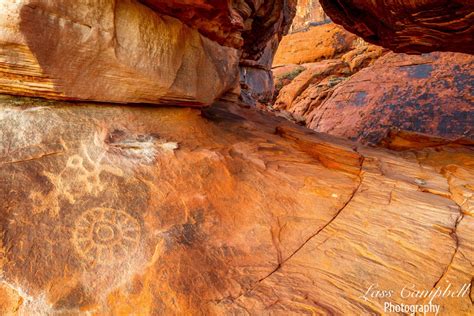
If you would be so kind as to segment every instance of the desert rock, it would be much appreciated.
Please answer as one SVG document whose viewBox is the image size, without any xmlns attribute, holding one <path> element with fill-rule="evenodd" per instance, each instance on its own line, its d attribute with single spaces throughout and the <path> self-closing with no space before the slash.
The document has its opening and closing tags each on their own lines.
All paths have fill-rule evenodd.
<svg viewBox="0 0 474 316">
<path fill-rule="evenodd" d="M 2 96 L 0 102 L 0 185 L 1 259 L 0 309 L 28 315 L 65 314 L 185 314 L 189 315 L 258 314 L 383 314 L 384 299 L 362 297 L 372 283 L 395 292 L 392 303 L 415 303 L 418 298 L 402 299 L 398 293 L 405 286 L 428 290 L 450 284 L 457 288 L 472 281 L 474 253 L 473 247 L 473 150 L 457 143 L 400 152 L 382 149 L 374 149 L 298 127 L 284 120 L 228 103 L 220 103 L 207 110 L 145 107 L 87 103 L 81 104 Z M 454 311 L 461 316 L 474 313 L 472 299 L 465 295 L 457 298 L 435 299 L 445 316 Z"/>
<path fill-rule="evenodd" d="M 308 30 L 296 33 L 283 37 L 274 58 L 273 65 L 292 64 L 299 64 L 319 61 L 325 59 L 329 59 L 337 57 L 349 51 L 355 47 L 356 36 L 344 30 L 343 28 L 332 23 L 310 28 Z"/>
<path fill-rule="evenodd" d="M 340 85 L 324 103 L 314 109 L 306 118 L 308 127 L 315 130 L 370 143 L 378 143 L 386 134 L 391 127 L 454 139 L 462 137 L 474 138 L 474 100 L 472 94 L 472 78 L 474 74 L 474 56 L 456 53 L 434 53 L 418 56 L 390 53 L 381 58 L 371 67 L 365 68 Z"/>
<path fill-rule="evenodd" d="M 319 1 L 320 0 L 298 0 L 296 13 L 291 26 L 290 31 L 292 33 L 301 31 L 306 29 L 311 26 L 326 23 L 330 21 L 329 17 L 325 13 Z"/>
<path fill-rule="evenodd" d="M 204 37 L 197 31 L 188 27 L 175 18 L 159 15 L 144 5 L 129 0 L 93 2 L 65 6 L 59 2 L 37 1 L 15 1 L 0 1 L 0 91 L 14 94 L 40 96 L 49 98 L 89 100 L 125 103 L 167 103 L 193 105 L 208 104 L 238 84 L 238 70 L 239 54 L 236 49 L 222 46 Z"/>
<path fill-rule="evenodd" d="M 319 0 L 325 11 L 334 22 L 342 25 L 348 30 L 360 36 L 371 43 L 389 48 L 395 52 L 412 53 L 424 53 L 436 51 L 450 51 L 474 54 L 474 3 L 470 0 L 442 0 L 438 1 L 430 0 L 415 1 L 409 0 L 392 1 L 378 0 L 347 0 L 341 1 Z"/>
</svg>

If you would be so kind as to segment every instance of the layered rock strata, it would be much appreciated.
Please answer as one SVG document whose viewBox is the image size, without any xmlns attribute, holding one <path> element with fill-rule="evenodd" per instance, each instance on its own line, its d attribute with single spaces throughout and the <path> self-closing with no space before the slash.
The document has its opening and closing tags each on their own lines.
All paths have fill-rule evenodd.
<svg viewBox="0 0 474 316">
<path fill-rule="evenodd" d="M 295 2 L 283 0 L 276 0 L 248 2 L 240 1 L 157 1 L 113 0 L 68 4 L 43 0 L 25 0 L 19 1 L 1 0 L 0 8 L 0 91 L 4 93 L 70 100 L 89 100 L 122 103 L 146 103 L 197 106 L 208 105 L 228 93 L 239 94 L 239 62 L 245 67 L 265 71 L 264 84 L 267 90 L 272 86 L 270 68 L 275 46 L 288 28 L 294 13 Z M 249 86 L 261 76 L 257 70 L 253 70 Z"/>
</svg>

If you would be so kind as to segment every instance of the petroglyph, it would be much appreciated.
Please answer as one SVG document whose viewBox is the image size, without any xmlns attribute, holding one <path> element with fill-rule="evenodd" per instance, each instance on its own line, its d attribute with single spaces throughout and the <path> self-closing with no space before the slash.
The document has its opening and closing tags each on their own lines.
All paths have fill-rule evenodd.
<svg viewBox="0 0 474 316">
<path fill-rule="evenodd" d="M 141 234 L 141 230 L 139 222 L 133 217 L 124 211 L 107 208 L 95 208 L 84 212 L 78 219 L 73 232 L 72 241 L 78 255 L 88 264 L 108 265 L 120 263 L 131 257 L 137 250 L 140 242 Z"/>
<path fill-rule="evenodd" d="M 167 153 L 171 153 L 179 147 L 176 142 L 169 142 L 160 138 L 158 135 L 149 134 L 145 135 L 134 135 L 120 129 L 116 129 L 106 135 L 104 141 L 108 152 L 113 155 L 125 157 L 139 163 L 150 164 L 155 160 L 160 151 Z"/>
<path fill-rule="evenodd" d="M 86 146 L 83 144 L 81 153 L 70 156 L 67 160 L 66 165 L 62 171 L 58 173 L 43 171 L 42 175 L 47 177 L 53 185 L 55 189 L 46 195 L 42 193 L 36 192 L 30 193 L 30 198 L 38 211 L 50 210 L 51 215 L 57 215 L 59 211 L 58 201 L 61 197 L 66 199 L 69 203 L 74 204 L 80 198 L 89 195 L 97 196 L 107 189 L 107 185 L 101 181 L 100 176 L 103 171 L 108 172 L 119 177 L 123 177 L 123 171 L 116 167 L 103 161 L 105 153 L 103 149 L 99 148 L 92 148 L 86 151 Z"/>
</svg>

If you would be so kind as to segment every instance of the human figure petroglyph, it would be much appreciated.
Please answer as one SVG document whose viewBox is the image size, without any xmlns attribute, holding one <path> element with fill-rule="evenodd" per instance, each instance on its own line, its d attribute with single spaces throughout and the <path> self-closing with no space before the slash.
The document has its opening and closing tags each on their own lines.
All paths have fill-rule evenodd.
<svg viewBox="0 0 474 316">
<path fill-rule="evenodd" d="M 67 157 L 66 166 L 58 173 L 43 171 L 42 175 L 47 177 L 54 187 L 53 191 L 49 192 L 47 196 L 39 192 L 32 192 L 29 197 L 40 210 L 50 209 L 53 216 L 59 214 L 59 208 L 57 201 L 61 197 L 66 199 L 70 204 L 74 204 L 78 198 L 88 195 L 97 196 L 107 188 L 106 184 L 102 183 L 100 176 L 103 170 L 119 177 L 123 176 L 123 172 L 118 168 L 104 162 L 105 151 L 103 149 L 94 147 L 88 150 L 86 145 L 82 145 L 81 152 Z M 47 207 L 42 201 L 48 201 L 54 205 Z"/>
</svg>

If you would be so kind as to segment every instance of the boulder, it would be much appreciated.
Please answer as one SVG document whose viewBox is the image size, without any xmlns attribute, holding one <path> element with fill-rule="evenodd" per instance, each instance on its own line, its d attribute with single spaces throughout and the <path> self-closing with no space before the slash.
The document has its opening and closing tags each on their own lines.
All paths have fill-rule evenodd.
<svg viewBox="0 0 474 316">
<path fill-rule="evenodd" d="M 72 5 L 44 0 L 0 0 L 0 92 L 65 100 L 91 100 L 104 102 L 165 104 L 195 106 L 209 105 L 228 93 L 239 94 L 239 63 L 255 65 L 266 72 L 266 77 L 261 74 L 250 81 L 254 82 L 259 78 L 266 78 L 260 87 L 272 87 L 272 81 L 268 80 L 274 51 L 282 34 L 287 31 L 294 13 L 296 3 L 280 0 L 256 1 L 252 2 L 203 0 L 194 2 L 186 1 L 121 0 L 87 1 Z"/>
<path fill-rule="evenodd" d="M 280 109 L 291 110 L 292 105 L 296 98 L 302 94 L 308 87 L 319 84 L 322 80 L 330 75 L 344 70 L 345 66 L 340 60 L 327 60 L 317 63 L 305 64 L 302 66 L 304 70 L 303 70 L 288 84 L 280 90 L 274 106 L 275 109 Z M 298 69 L 293 70 L 295 73 L 300 70 Z"/>
<path fill-rule="evenodd" d="M 276 79 L 276 86 L 273 106 L 271 108 L 278 115 L 282 115 L 286 118 L 306 126 L 308 117 L 319 108 L 324 101 L 327 100 L 338 87 L 346 82 L 349 77 L 364 68 L 369 66 L 383 54 L 384 50 L 378 46 L 370 45 L 358 39 L 353 49 L 336 59 L 328 59 L 318 62 L 298 65 L 292 64 L 281 66 L 277 66 L 273 68 L 273 73 Z"/>
<path fill-rule="evenodd" d="M 404 287 L 426 291 L 441 289 L 464 290 L 455 298 L 434 298 L 433 302 L 441 308 L 440 315 L 471 315 L 474 311 L 468 287 L 472 282 L 474 185 L 473 151 L 460 144 L 445 144 L 403 152 L 370 148 L 330 136 L 316 133 L 283 120 L 229 103 L 220 103 L 207 110 L 61 102 L 0 95 L 0 273 L 0 311 L 4 314 L 35 315 L 67 314 L 120 315 L 182 315 L 343 314 L 347 315 L 384 314 L 385 303 L 404 304 L 428 303 L 429 299 L 400 296 Z M 389 299 L 372 294 L 378 289 L 394 292 Z"/>
<path fill-rule="evenodd" d="M 472 78 L 474 74 L 474 56 L 457 53 L 434 53 L 418 56 L 390 53 L 377 60 L 373 66 L 363 69 L 338 87 L 327 100 L 306 116 L 306 122 L 308 127 L 317 131 L 329 133 L 368 143 L 377 144 L 391 128 L 395 128 L 453 139 L 463 137 L 474 138 L 474 107 Z"/>
<path fill-rule="evenodd" d="M 355 45 L 356 36 L 346 31 L 342 28 L 332 23 L 321 25 L 322 26 L 311 27 L 306 31 L 289 34 L 283 38 L 276 52 L 273 65 L 310 63 L 337 57 L 353 49 Z"/>
</svg>

